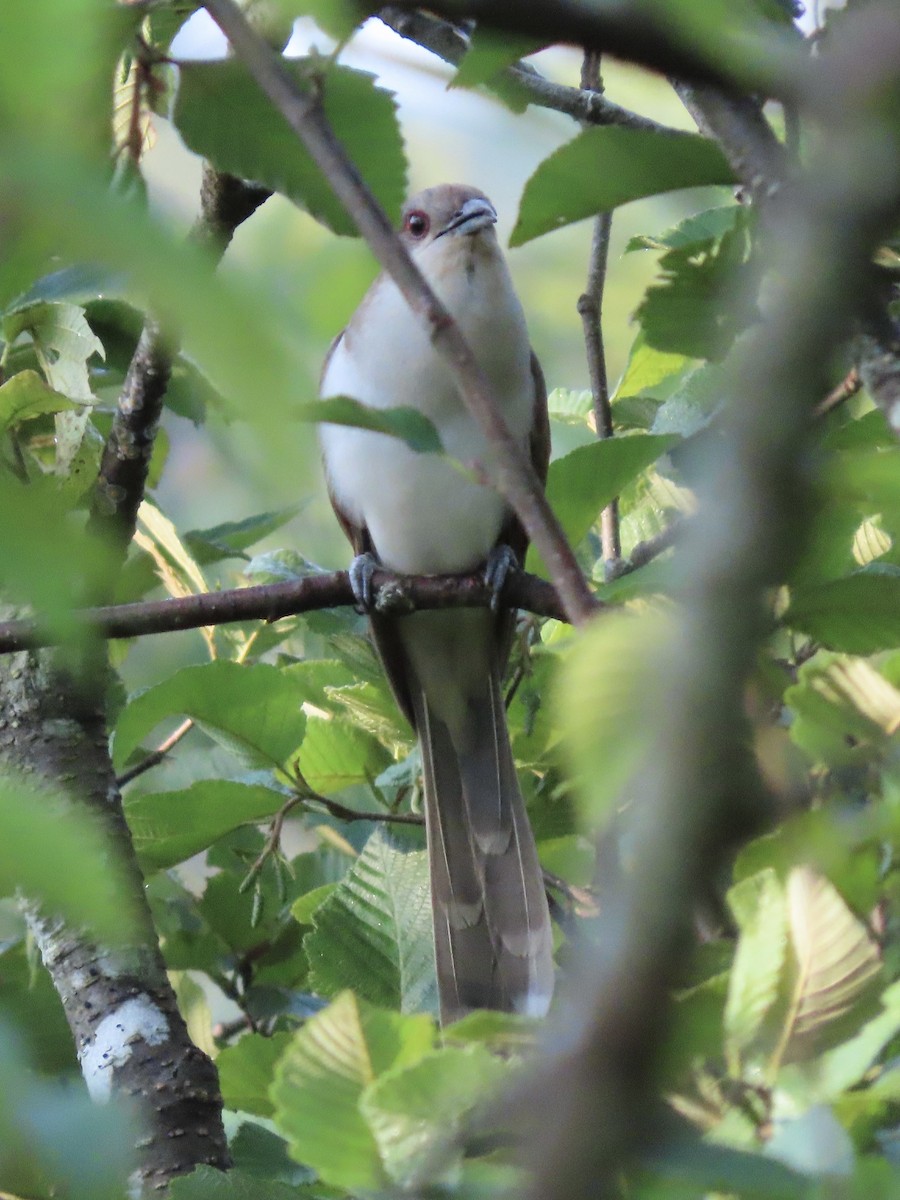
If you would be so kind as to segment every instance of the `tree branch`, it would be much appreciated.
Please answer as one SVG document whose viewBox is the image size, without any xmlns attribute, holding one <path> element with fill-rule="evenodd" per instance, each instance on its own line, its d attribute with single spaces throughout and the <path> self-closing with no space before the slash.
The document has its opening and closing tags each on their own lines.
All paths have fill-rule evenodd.
<svg viewBox="0 0 900 1200">
<path fill-rule="evenodd" d="M 566 43 L 633 62 L 666 75 L 673 75 L 695 82 L 730 88 L 736 81 L 752 85 L 769 96 L 793 100 L 805 90 L 809 72 L 805 56 L 788 46 L 771 42 L 757 48 L 750 37 L 742 47 L 740 61 L 735 53 L 730 69 L 717 60 L 713 49 L 683 32 L 661 10 L 649 5 L 599 5 L 588 0 L 518 0 L 514 5 L 505 0 L 428 0 L 427 10 L 453 20 L 464 16 L 491 27 L 556 43 Z M 421 7 L 413 0 L 392 4 L 391 8 L 406 11 Z"/>
<path fill-rule="evenodd" d="M 585 125 L 616 125 L 658 133 L 673 133 L 674 129 L 624 108 L 607 99 L 602 93 L 558 84 L 547 79 L 528 63 L 520 62 L 506 69 L 503 74 L 525 92 L 534 105 L 564 113 Z M 462 32 L 449 22 L 419 10 L 406 10 L 390 4 L 378 13 L 380 20 L 400 36 L 433 53 L 451 66 L 459 66 L 469 47 L 469 42 Z"/>
<path fill-rule="evenodd" d="M 764 201 L 778 187 L 786 172 L 787 162 L 785 150 L 768 123 L 758 100 L 751 96 L 672 79 L 672 86 L 702 133 L 718 143 L 735 174 L 755 202 Z"/>
<path fill-rule="evenodd" d="M 451 369 L 464 403 L 483 431 L 491 448 L 492 461 L 485 465 L 491 482 L 511 505 L 547 565 L 570 620 L 577 625 L 586 621 L 595 609 L 590 592 L 574 556 L 525 453 L 513 437 L 494 400 L 488 382 L 455 322 L 433 293 L 330 128 L 316 94 L 301 92 L 286 70 L 282 59 L 256 34 L 232 0 L 208 0 L 204 6 L 228 38 L 234 50 L 263 91 L 292 128 L 356 224 L 383 268 L 390 274 L 417 318 L 428 324 L 435 347 Z"/>
<path fill-rule="evenodd" d="M 251 620 L 273 621 L 315 610 L 355 604 L 347 571 L 310 575 L 297 581 L 219 591 L 185 597 L 85 609 L 74 614 L 85 631 L 110 640 Z M 422 577 L 398 576 L 378 569 L 373 577 L 377 611 L 399 617 L 420 609 L 489 607 L 493 593 L 481 574 Z M 553 585 L 538 577 L 518 570 L 507 577 L 501 599 L 510 606 L 564 621 L 568 619 Z M 55 635 L 32 618 L 0 622 L 0 655 L 55 644 Z M 599 611 L 606 606 L 591 596 L 591 611 Z"/>
<path fill-rule="evenodd" d="M 581 316 L 592 395 L 594 417 L 597 436 L 601 439 L 609 439 L 614 435 L 602 327 L 602 303 L 607 271 L 612 215 L 612 211 L 600 213 L 594 220 L 586 289 L 577 302 L 577 310 Z M 621 550 L 617 498 L 601 512 L 601 541 L 603 558 L 608 568 L 620 558 Z M 582 67 L 581 90 L 588 94 L 602 94 L 603 88 L 600 72 L 600 55 L 586 51 Z"/>
</svg>

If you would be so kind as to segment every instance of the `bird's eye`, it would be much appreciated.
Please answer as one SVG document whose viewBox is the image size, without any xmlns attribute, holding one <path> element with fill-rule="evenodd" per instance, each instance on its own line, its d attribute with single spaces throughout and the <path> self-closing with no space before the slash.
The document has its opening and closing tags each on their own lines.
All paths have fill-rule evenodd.
<svg viewBox="0 0 900 1200">
<path fill-rule="evenodd" d="M 419 210 L 415 210 L 407 214 L 404 224 L 404 231 L 408 233 L 414 238 L 419 239 L 423 237 L 427 234 L 430 227 L 430 221 L 427 214 Z"/>
</svg>

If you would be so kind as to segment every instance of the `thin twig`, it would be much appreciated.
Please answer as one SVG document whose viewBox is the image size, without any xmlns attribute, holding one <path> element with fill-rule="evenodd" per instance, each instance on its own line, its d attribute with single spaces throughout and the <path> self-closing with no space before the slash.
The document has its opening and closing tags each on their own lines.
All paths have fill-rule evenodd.
<svg viewBox="0 0 900 1200">
<path fill-rule="evenodd" d="M 675 132 L 672 128 L 619 106 L 601 94 L 555 83 L 540 74 L 531 64 L 520 62 L 504 70 L 503 75 L 517 85 L 535 105 L 563 113 L 586 125 L 615 125 L 664 134 Z M 456 66 L 460 64 L 469 47 L 468 39 L 451 23 L 419 10 L 407 11 L 390 4 L 378 12 L 380 20 L 400 36 L 430 51 L 447 63 Z"/>
<path fill-rule="evenodd" d="M 309 576 L 292 582 L 226 590 L 177 598 L 75 610 L 75 623 L 85 632 L 111 640 L 251 620 L 275 621 L 319 609 L 353 605 L 355 600 L 346 570 Z M 483 575 L 414 577 L 398 576 L 378 570 L 373 577 L 376 611 L 399 617 L 420 609 L 490 607 L 492 592 Z M 527 572 L 512 572 L 505 582 L 502 601 L 512 607 L 564 621 L 568 620 L 553 585 Z M 59 643 L 58 633 L 33 618 L 0 622 L 0 654 Z M 608 606 L 591 597 L 591 611 L 597 612 Z"/>
<path fill-rule="evenodd" d="M 228 38 L 235 53 L 302 143 L 359 229 L 378 260 L 396 284 L 415 315 L 429 327 L 434 347 L 451 369 L 463 401 L 484 434 L 491 451 L 490 481 L 510 504 L 545 562 L 572 623 L 584 624 L 595 611 L 589 588 L 524 450 L 513 436 L 495 401 L 490 384 L 455 322 L 430 288 L 331 129 L 325 117 L 317 89 L 304 92 L 287 71 L 283 60 L 251 27 L 233 0 L 208 0 L 204 6 Z"/>
<path fill-rule="evenodd" d="M 668 550 L 682 536 L 687 518 L 680 513 L 672 518 L 668 526 L 652 537 L 637 544 L 627 558 L 619 560 L 608 573 L 608 582 L 622 577 L 635 571 Z"/>
<path fill-rule="evenodd" d="M 864 384 L 857 368 L 853 367 L 836 387 L 816 405 L 813 411 L 813 415 L 815 419 L 823 418 L 845 402 L 859 391 Z"/>
<path fill-rule="evenodd" d="M 193 720 L 188 718 L 152 752 L 134 766 L 116 777 L 116 786 L 120 789 L 149 770 L 162 763 L 171 751 L 187 734 L 194 726 Z"/>
<path fill-rule="evenodd" d="M 602 326 L 602 307 L 608 262 L 612 215 L 611 211 L 599 213 L 594 221 L 586 287 L 576 306 L 581 318 L 591 387 L 595 425 L 598 439 L 610 439 L 614 435 Z M 617 498 L 614 498 L 601 512 L 601 543 L 603 557 L 608 569 L 621 557 L 621 547 Z M 600 54 L 593 51 L 585 51 L 581 76 L 581 90 L 602 95 L 603 87 L 600 71 Z"/>
</svg>

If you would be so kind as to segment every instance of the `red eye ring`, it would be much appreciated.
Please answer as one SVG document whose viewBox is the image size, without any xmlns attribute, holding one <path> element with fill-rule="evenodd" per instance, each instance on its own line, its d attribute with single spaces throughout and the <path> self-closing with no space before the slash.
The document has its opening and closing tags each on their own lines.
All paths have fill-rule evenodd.
<svg viewBox="0 0 900 1200">
<path fill-rule="evenodd" d="M 410 234 L 413 238 L 420 239 L 424 237 L 428 232 L 430 227 L 430 219 L 427 213 L 420 210 L 413 210 L 406 215 L 403 228 L 406 233 Z"/>
</svg>

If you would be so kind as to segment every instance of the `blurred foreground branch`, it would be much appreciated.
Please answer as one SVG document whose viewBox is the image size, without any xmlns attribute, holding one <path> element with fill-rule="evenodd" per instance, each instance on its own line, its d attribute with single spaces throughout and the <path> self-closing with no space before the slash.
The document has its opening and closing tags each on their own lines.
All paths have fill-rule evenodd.
<svg viewBox="0 0 900 1200">
<path fill-rule="evenodd" d="M 635 798 L 628 825 L 629 866 L 604 877 L 599 898 L 601 946 L 570 1002 L 569 1025 L 532 1086 L 530 1110 L 535 1127 L 527 1148 L 535 1171 L 529 1197 L 544 1200 L 592 1200 L 617 1194 L 617 1175 L 631 1156 L 654 1140 L 657 1071 L 668 1025 L 669 995 L 691 943 L 690 920 L 703 888 L 722 866 L 734 844 L 767 821 L 768 800 L 747 750 L 744 690 L 763 631 L 764 590 L 783 578 L 809 525 L 810 508 L 804 460 L 815 404 L 827 388 L 828 366 L 873 294 L 872 252 L 900 213 L 900 148 L 896 124 L 877 116 L 900 102 L 900 32 L 893 3 L 865 7 L 857 16 L 857 53 L 879 35 L 877 64 L 868 55 L 843 72 L 823 54 L 814 64 L 820 98 L 829 88 L 829 113 L 818 153 L 804 174 L 784 184 L 768 211 L 762 258 L 769 275 L 766 318 L 736 351 L 727 372 L 732 400 L 719 460 L 700 492 L 700 511 L 686 528 L 676 585 L 682 596 L 678 634 L 657 689 L 662 698 L 652 746 L 631 792 Z"/>
</svg>

